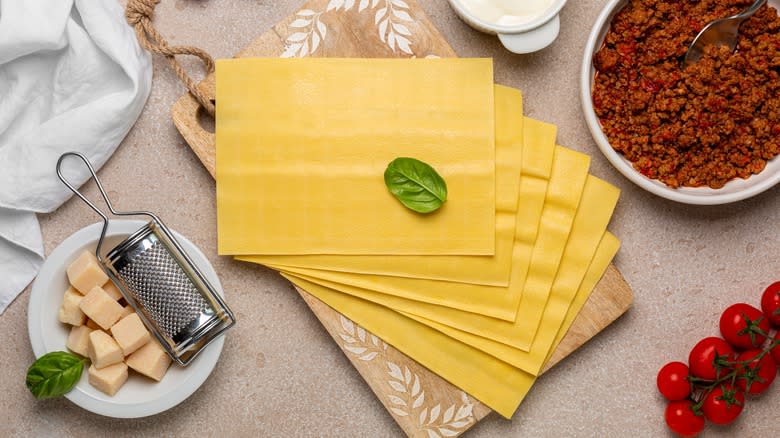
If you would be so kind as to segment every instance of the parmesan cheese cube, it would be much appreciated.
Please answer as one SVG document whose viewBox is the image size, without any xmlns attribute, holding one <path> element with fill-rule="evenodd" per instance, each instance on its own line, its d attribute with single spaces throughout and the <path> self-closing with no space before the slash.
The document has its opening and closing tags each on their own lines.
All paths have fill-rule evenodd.
<svg viewBox="0 0 780 438">
<path fill-rule="evenodd" d="M 83 297 L 77 290 L 72 287 L 69 287 L 64 294 L 58 314 L 58 321 L 76 326 L 80 326 L 84 324 L 86 317 L 80 306 Z"/>
<path fill-rule="evenodd" d="M 151 336 L 136 313 L 132 313 L 113 325 L 111 329 L 111 333 L 123 352 L 125 356 L 129 355 L 140 348 L 145 344 L 150 341 Z"/>
<path fill-rule="evenodd" d="M 96 286 L 84 296 L 80 303 L 81 310 L 92 320 L 99 325 L 102 329 L 107 330 L 115 323 L 119 320 L 124 310 L 122 306 L 116 301 L 111 298 L 100 286 Z"/>
<path fill-rule="evenodd" d="M 90 366 L 88 372 L 88 381 L 92 386 L 110 396 L 113 396 L 125 382 L 128 377 L 128 366 L 122 362 L 98 369 L 93 365 Z"/>
<path fill-rule="evenodd" d="M 123 297 L 117 286 L 110 280 L 105 283 L 101 288 L 112 298 L 117 301 L 123 298 Z"/>
<path fill-rule="evenodd" d="M 88 354 L 89 335 L 93 330 L 85 325 L 77 326 L 72 327 L 65 346 L 72 351 L 87 358 Z"/>
<path fill-rule="evenodd" d="M 88 251 L 83 251 L 77 259 L 68 266 L 66 272 L 70 282 L 81 294 L 86 294 L 95 287 L 105 284 L 108 278 L 94 255 Z"/>
<path fill-rule="evenodd" d="M 96 323 L 92 320 L 88 318 L 87 317 L 86 323 L 85 325 L 91 329 L 94 330 L 101 330 L 102 328 Z"/>
<path fill-rule="evenodd" d="M 161 380 L 166 372 L 171 362 L 171 359 L 161 345 L 156 340 L 152 340 L 133 353 L 126 359 L 126 363 L 129 367 L 138 372 L 157 381 Z"/>
<path fill-rule="evenodd" d="M 100 369 L 123 361 L 124 357 L 121 349 L 115 340 L 108 334 L 100 330 L 94 330 L 89 335 L 88 354 L 92 363 L 96 368 Z"/>
</svg>

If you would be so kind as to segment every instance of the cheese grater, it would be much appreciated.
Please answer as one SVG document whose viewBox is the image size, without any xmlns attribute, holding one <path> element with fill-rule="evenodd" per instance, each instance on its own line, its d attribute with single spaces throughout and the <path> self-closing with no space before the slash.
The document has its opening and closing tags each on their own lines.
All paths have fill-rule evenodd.
<svg viewBox="0 0 780 438">
<path fill-rule="evenodd" d="M 119 212 L 114 209 L 92 166 L 84 155 L 74 152 L 62 154 L 57 163 L 57 175 L 64 184 L 102 217 L 104 223 L 95 253 L 103 269 L 137 313 L 147 328 L 166 350 L 173 360 L 182 365 L 187 365 L 213 340 L 236 323 L 234 315 L 220 296 L 176 240 L 173 234 L 157 216 L 150 212 L 142 211 Z M 86 164 L 110 212 L 117 216 L 148 216 L 151 220 L 108 252 L 105 259 L 100 252 L 109 222 L 108 216 L 83 195 L 64 178 L 61 169 L 62 161 L 69 156 L 78 157 Z"/>
</svg>

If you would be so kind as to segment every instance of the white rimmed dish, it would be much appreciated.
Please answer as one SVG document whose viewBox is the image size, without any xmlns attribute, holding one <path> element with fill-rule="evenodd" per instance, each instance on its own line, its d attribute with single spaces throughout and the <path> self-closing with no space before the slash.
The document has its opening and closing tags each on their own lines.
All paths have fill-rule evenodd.
<svg viewBox="0 0 780 438">
<path fill-rule="evenodd" d="M 593 107 L 592 96 L 592 89 L 595 73 L 593 65 L 593 56 L 601 46 L 615 14 L 627 4 L 629 0 L 611 0 L 598 16 L 587 41 L 581 67 L 580 89 L 582 107 L 588 127 L 599 148 L 612 165 L 628 179 L 642 188 L 661 197 L 682 203 L 698 205 L 717 205 L 730 203 L 746 199 L 768 190 L 780 182 L 780 156 L 769 161 L 763 171 L 746 179 L 734 179 L 721 188 L 715 189 L 704 187 L 694 188 L 690 187 L 672 188 L 657 180 L 651 179 L 638 172 L 626 158 L 612 147 L 602 129 Z M 770 0 L 768 4 L 778 7 L 780 0 Z"/>
<path fill-rule="evenodd" d="M 157 414 L 173 407 L 186 399 L 204 383 L 214 368 L 220 356 L 224 343 L 224 335 L 215 340 L 187 367 L 178 366 L 174 363 L 160 382 L 155 382 L 132 372 L 124 386 L 113 396 L 108 396 L 89 385 L 86 366 L 78 384 L 65 397 L 82 408 L 101 415 L 118 418 L 137 418 Z M 67 288 L 66 268 L 84 249 L 94 251 L 103 225 L 102 221 L 83 228 L 64 240 L 47 258 L 32 286 L 28 310 L 28 331 L 34 354 L 37 358 L 50 351 L 68 351 L 65 345 L 70 327 L 58 322 L 58 310 L 62 295 Z M 173 231 L 177 240 L 221 296 L 225 295 L 216 273 L 207 259 L 197 247 L 179 233 Z M 103 248 L 110 249 L 146 224 L 144 220 L 111 220 Z"/>
<path fill-rule="evenodd" d="M 540 16 L 526 23 L 514 25 L 499 25 L 482 20 L 473 14 L 458 0 L 448 0 L 451 6 L 459 17 L 472 28 L 485 33 L 497 35 L 502 44 L 505 48 L 514 53 L 521 54 L 531 53 L 542 49 L 548 46 L 558 37 L 560 27 L 559 13 L 568 0 L 554 0 L 548 9 L 541 13 Z"/>
</svg>

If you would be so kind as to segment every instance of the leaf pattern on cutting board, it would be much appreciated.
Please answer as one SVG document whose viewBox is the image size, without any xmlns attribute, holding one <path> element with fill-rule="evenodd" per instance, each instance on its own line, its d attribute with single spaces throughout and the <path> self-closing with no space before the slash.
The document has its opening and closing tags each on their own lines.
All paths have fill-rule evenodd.
<svg viewBox="0 0 780 438">
<path fill-rule="evenodd" d="M 460 398 L 459 403 L 433 401 L 430 392 L 426 399 L 425 383 L 416 372 L 405 365 L 401 366 L 393 360 L 390 354 L 394 349 L 376 336 L 342 315 L 339 316 L 342 331 L 338 334 L 343 342 L 343 349 L 363 361 L 381 360 L 386 364 L 388 377 L 386 381 L 388 392 L 384 395 L 388 402 L 387 406 L 390 412 L 396 417 L 409 417 L 416 428 L 430 438 L 453 437 L 459 435 L 477 420 L 473 416 L 474 401 L 464 392 L 459 390 Z"/>
<path fill-rule="evenodd" d="M 287 27 L 292 31 L 285 39 L 285 48 L 280 57 L 284 58 L 299 57 L 305 57 L 315 53 L 322 47 L 328 34 L 327 25 L 321 19 L 323 15 L 327 15 L 354 10 L 358 13 L 373 13 L 378 36 L 383 43 L 395 53 L 399 51 L 409 55 L 414 55 L 412 48 L 412 32 L 406 23 L 414 23 L 414 19 L 410 14 L 410 7 L 404 0 L 330 0 L 324 11 L 317 12 L 310 9 L 302 9 L 296 13 L 296 17 Z"/>
</svg>

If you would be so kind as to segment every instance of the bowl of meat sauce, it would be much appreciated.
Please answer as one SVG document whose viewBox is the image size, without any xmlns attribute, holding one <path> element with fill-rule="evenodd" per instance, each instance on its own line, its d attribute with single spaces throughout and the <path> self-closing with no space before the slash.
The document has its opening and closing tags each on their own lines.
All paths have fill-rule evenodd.
<svg viewBox="0 0 780 438">
<path fill-rule="evenodd" d="M 752 4 L 754 0 L 611 0 L 599 16 L 587 41 L 581 75 L 581 99 L 587 123 L 598 146 L 611 163 L 632 182 L 661 197 L 689 204 L 711 205 L 735 202 L 758 194 L 780 182 L 780 34 L 779 0 L 772 0 L 742 25 L 737 50 L 732 53 L 725 48 L 709 46 L 699 63 L 685 67 L 680 63 L 694 37 L 710 21 L 736 14 Z"/>
</svg>

